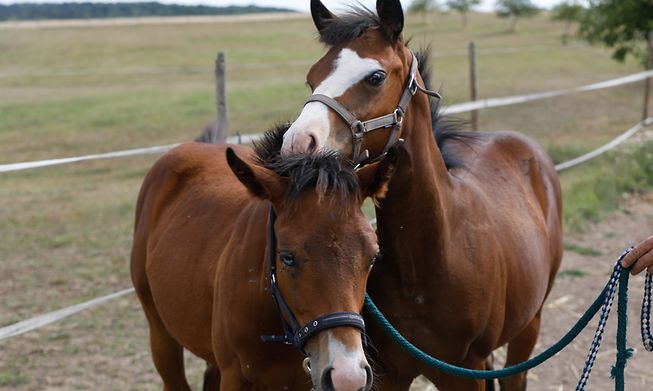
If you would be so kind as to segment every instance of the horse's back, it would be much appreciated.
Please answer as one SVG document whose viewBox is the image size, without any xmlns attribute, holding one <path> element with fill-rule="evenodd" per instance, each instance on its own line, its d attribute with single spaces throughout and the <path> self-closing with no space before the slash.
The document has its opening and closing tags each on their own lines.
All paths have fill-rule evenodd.
<svg viewBox="0 0 653 391">
<path fill-rule="evenodd" d="M 225 159 L 225 146 L 191 143 L 175 148 L 159 159 L 149 171 L 142 185 L 137 204 L 134 240 L 131 259 L 132 280 L 146 313 L 159 318 L 173 337 L 196 354 L 209 361 L 214 360 L 210 346 L 197 341 L 211 341 L 211 319 L 215 277 L 217 262 L 240 212 L 251 197 L 232 173 Z M 239 155 L 248 156 L 250 150 L 237 147 Z"/>
<path fill-rule="evenodd" d="M 542 217 L 550 231 L 560 230 L 562 209 L 560 183 L 553 163 L 548 155 L 536 141 L 520 133 L 508 131 L 498 131 L 496 132 L 483 132 L 470 143 L 457 146 L 457 153 L 463 163 L 458 171 L 460 176 L 472 186 L 489 193 L 504 190 L 512 194 L 516 194 L 529 203 L 536 201 L 535 205 L 542 213 Z M 501 199 L 494 200 L 500 204 Z"/>
<path fill-rule="evenodd" d="M 485 266 L 487 275 L 501 276 L 494 286 L 506 291 L 494 296 L 502 302 L 504 306 L 502 342 L 522 329 L 540 309 L 553 284 L 562 256 L 561 194 L 558 177 L 552 162 L 546 153 L 536 142 L 524 135 L 513 132 L 484 132 L 467 143 L 459 143 L 455 148 L 462 165 L 451 172 L 464 191 L 455 191 L 456 197 L 461 199 L 468 196 L 471 201 L 461 205 L 480 204 L 485 217 L 472 216 L 462 230 L 476 232 L 468 242 L 484 248 L 480 253 L 494 253 L 495 262 L 489 262 Z M 488 227 L 470 228 L 476 219 L 491 222 Z"/>
<path fill-rule="evenodd" d="M 542 218 L 545 225 L 548 239 L 551 263 L 551 273 L 550 277 L 551 283 L 559 266 L 562 256 L 562 198 L 559 178 L 553 162 L 547 153 L 538 143 L 528 136 L 517 132 L 503 131 L 499 132 L 488 132 L 493 142 L 489 152 L 493 154 L 499 154 L 503 156 L 506 164 L 521 172 L 521 180 L 525 187 L 530 191 L 530 195 L 542 213 Z"/>
</svg>

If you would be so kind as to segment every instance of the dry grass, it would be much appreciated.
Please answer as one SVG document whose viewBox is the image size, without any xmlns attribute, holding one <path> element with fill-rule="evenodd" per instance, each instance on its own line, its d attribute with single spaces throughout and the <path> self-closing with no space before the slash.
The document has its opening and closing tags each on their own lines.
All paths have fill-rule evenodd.
<svg viewBox="0 0 653 391">
<path fill-rule="evenodd" d="M 0 43 L 0 164 L 178 142 L 192 139 L 214 115 L 212 63 L 218 49 L 227 51 L 229 107 L 233 127 L 243 132 L 259 132 L 275 122 L 293 118 L 308 93 L 303 81 L 306 70 L 324 50 L 315 40 L 313 25 L 308 19 L 230 24 L 101 27 L 46 30 L 2 31 Z M 0 326 L 129 286 L 128 263 L 134 204 L 142 177 L 156 157 L 142 157 L 99 161 L 0 175 Z M 479 49 L 480 92 L 483 98 L 573 86 L 636 72 L 636 65 L 613 63 L 608 51 L 576 43 L 566 47 L 559 42 L 562 26 L 553 25 L 543 16 L 521 25 L 519 34 L 506 34 L 506 22 L 489 15 L 472 15 L 468 31 L 462 31 L 455 15 L 435 17 L 431 25 L 409 20 L 407 35 L 413 36 L 413 46 L 432 43 L 436 86 L 442 83 L 448 104 L 467 100 L 467 62 L 463 54 L 468 41 L 474 38 Z M 33 390 L 50 389 L 158 389 L 158 382 L 149 357 L 144 318 L 134 297 L 127 297 L 35 332 L 0 343 L 0 388 Z M 561 157 L 574 154 L 596 147 L 636 122 L 641 110 L 640 85 L 481 112 L 481 123 L 485 129 L 515 129 L 529 133 Z M 578 182 L 581 171 L 575 171 L 562 177 L 566 187 Z M 191 373 L 195 385 L 199 383 L 201 364 L 193 362 Z"/>
</svg>

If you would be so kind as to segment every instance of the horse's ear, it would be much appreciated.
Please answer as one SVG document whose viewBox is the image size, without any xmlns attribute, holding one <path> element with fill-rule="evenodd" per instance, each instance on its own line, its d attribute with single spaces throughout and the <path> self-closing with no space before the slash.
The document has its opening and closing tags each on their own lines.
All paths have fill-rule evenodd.
<svg viewBox="0 0 653 391">
<path fill-rule="evenodd" d="M 397 147 L 390 149 L 384 158 L 379 162 L 367 165 L 358 170 L 357 174 L 363 197 L 371 197 L 376 205 L 384 197 L 388 189 L 388 184 L 392 177 L 396 169 L 397 161 L 399 156 L 399 152 Z"/>
<path fill-rule="evenodd" d="M 390 39 L 393 42 L 399 38 L 403 30 L 404 22 L 404 15 L 400 0 L 377 0 L 376 6 L 378 15 L 380 20 L 380 24 L 382 29 Z"/>
<path fill-rule="evenodd" d="M 232 148 L 227 148 L 226 153 L 227 162 L 232 171 L 239 180 L 249 191 L 254 196 L 272 201 L 273 203 L 280 199 L 285 193 L 285 186 L 283 180 L 268 169 L 254 165 L 250 165 L 238 157 Z"/>
<path fill-rule="evenodd" d="M 311 14 L 316 27 L 319 32 L 320 32 L 325 28 L 328 21 L 336 17 L 324 6 L 320 0 L 311 0 Z"/>
</svg>

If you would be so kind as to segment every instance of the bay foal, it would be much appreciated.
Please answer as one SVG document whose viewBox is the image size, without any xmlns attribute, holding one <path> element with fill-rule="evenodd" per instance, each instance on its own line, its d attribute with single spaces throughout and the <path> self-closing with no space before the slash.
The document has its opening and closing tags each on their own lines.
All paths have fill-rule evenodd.
<svg viewBox="0 0 653 391">
<path fill-rule="evenodd" d="M 340 324 L 321 331 L 296 347 L 263 342 L 261 336 L 282 333 L 282 318 L 288 325 L 294 317 L 299 325 L 311 326 L 326 315 L 343 312 L 356 315 L 362 308 L 367 278 L 378 250 L 375 233 L 360 208 L 365 196 L 380 197 L 393 167 L 387 160 L 357 174 L 340 164 L 334 153 L 279 157 L 282 129 L 268 135 L 255 152 L 243 146 L 230 147 L 193 143 L 177 147 L 158 160 L 146 176 L 138 199 L 131 263 L 131 276 L 149 324 L 153 362 L 163 381 L 164 390 L 189 390 L 184 372 L 183 349 L 187 350 L 206 361 L 205 389 L 236 390 L 309 390 L 312 382 L 316 390 L 333 391 L 370 390 L 372 374 L 363 350 L 360 328 Z M 303 372 L 301 349 L 310 359 L 311 379 Z M 286 307 L 272 300 L 273 283 L 277 285 Z M 276 222 L 269 226 L 270 207 L 276 215 Z M 270 259 L 265 255 L 275 246 Z M 267 233 L 274 227 L 274 235 Z"/>
</svg>

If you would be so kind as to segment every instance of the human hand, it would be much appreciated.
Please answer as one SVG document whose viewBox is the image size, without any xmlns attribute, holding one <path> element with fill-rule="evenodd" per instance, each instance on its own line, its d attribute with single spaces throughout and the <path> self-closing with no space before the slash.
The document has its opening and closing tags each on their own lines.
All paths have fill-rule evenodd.
<svg viewBox="0 0 653 391">
<path fill-rule="evenodd" d="M 653 274 L 653 236 L 650 236 L 633 248 L 633 250 L 621 261 L 621 265 L 625 268 L 632 266 L 631 273 L 632 275 L 638 274 L 647 268 L 649 274 Z"/>
</svg>

